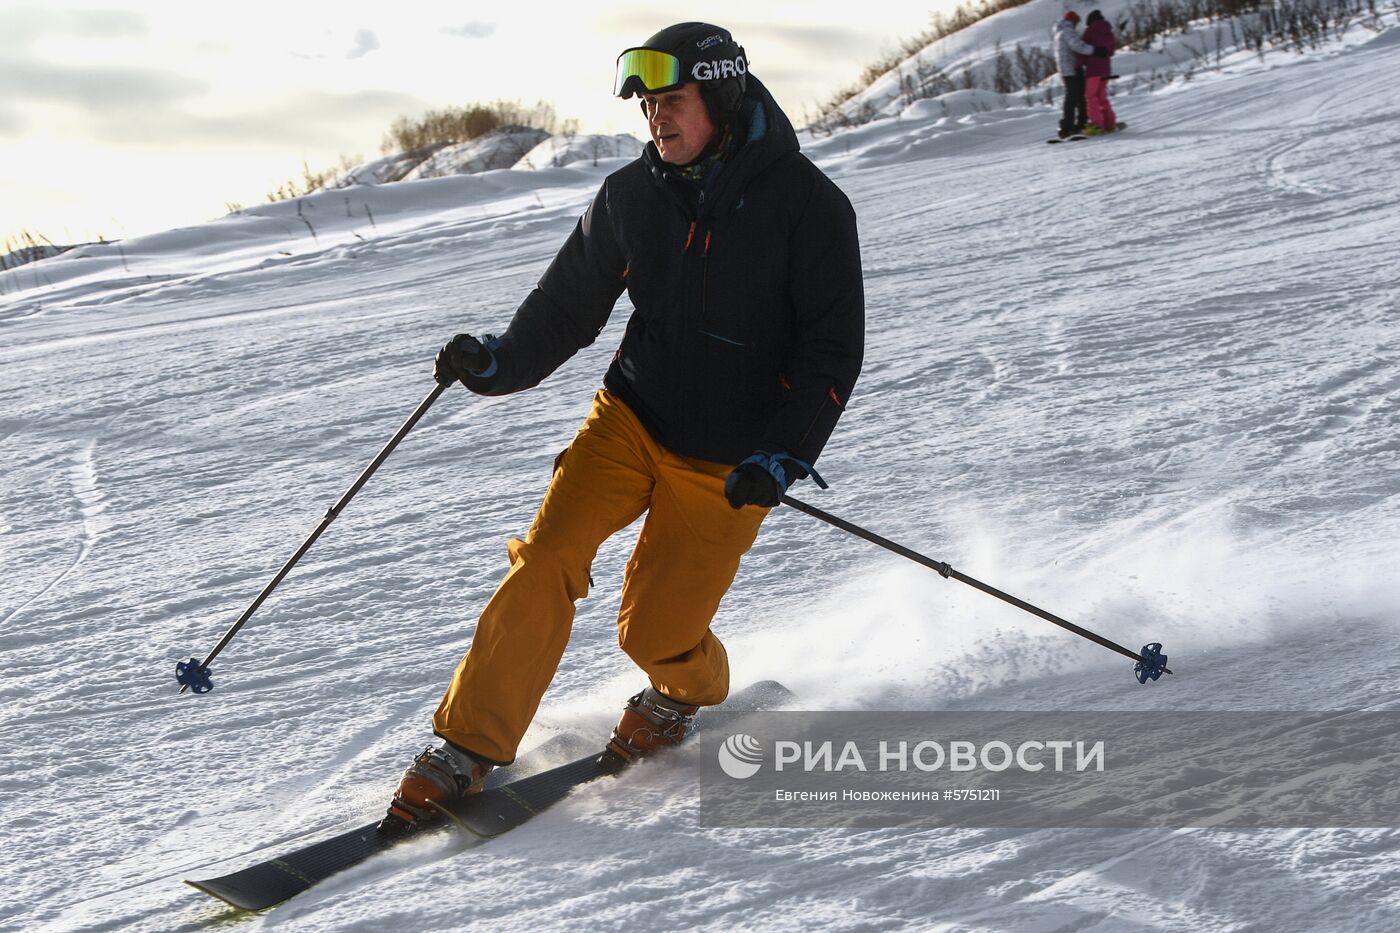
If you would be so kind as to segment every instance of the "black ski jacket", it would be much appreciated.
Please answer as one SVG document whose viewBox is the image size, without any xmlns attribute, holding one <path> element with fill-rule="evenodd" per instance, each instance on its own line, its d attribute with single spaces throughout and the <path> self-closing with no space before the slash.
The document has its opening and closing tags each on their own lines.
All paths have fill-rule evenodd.
<svg viewBox="0 0 1400 933">
<path fill-rule="evenodd" d="M 864 331 L 863 284 L 855 216 L 847 197 L 801 153 L 793 127 L 766 89 L 750 74 L 742 122 L 743 143 L 702 188 L 679 176 L 650 142 L 641 157 L 608 177 L 564 246 L 494 346 L 496 372 L 467 382 L 475 391 L 496 396 L 532 387 L 597 338 L 624 287 L 635 309 L 604 381 L 607 389 L 623 399 L 658 442 L 675 454 L 735 465 L 756 450 L 784 454 L 815 463 L 851 393 L 862 363 Z"/>
</svg>

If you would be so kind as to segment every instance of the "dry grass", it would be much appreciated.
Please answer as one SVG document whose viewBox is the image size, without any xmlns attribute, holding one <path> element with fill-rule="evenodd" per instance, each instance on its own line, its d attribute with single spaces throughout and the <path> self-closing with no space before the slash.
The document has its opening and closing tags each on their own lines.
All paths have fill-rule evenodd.
<svg viewBox="0 0 1400 933">
<path fill-rule="evenodd" d="M 476 103 L 430 111 L 416 118 L 401 116 L 394 121 L 381 143 L 381 152 L 386 155 L 403 152 L 422 151 L 428 152 L 440 147 L 468 142 L 503 126 L 522 125 L 543 129 L 551 133 L 576 127 L 575 121 L 560 122 L 553 105 L 541 101 L 527 107 L 519 101 L 498 100 L 490 103 Z M 293 199 L 323 188 L 363 162 L 363 158 L 342 156 L 337 167 L 314 171 L 304 161 L 301 177 L 292 179 L 267 194 L 267 200 L 273 202 Z"/>
</svg>

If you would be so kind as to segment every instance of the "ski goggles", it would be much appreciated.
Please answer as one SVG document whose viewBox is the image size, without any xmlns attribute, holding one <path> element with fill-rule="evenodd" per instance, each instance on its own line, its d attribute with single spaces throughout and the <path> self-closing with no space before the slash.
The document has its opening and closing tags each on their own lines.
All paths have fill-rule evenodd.
<svg viewBox="0 0 1400 933">
<path fill-rule="evenodd" d="M 633 93 L 656 92 L 670 89 L 680 84 L 682 79 L 682 67 L 679 58 L 669 53 L 647 48 L 633 48 L 622 52 L 617 61 L 614 96 L 629 98 Z"/>
</svg>

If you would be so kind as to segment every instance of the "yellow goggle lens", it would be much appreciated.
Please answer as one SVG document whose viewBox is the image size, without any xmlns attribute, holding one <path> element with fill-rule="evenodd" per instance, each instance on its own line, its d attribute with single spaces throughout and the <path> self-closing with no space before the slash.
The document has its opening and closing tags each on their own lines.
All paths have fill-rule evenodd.
<svg viewBox="0 0 1400 933">
<path fill-rule="evenodd" d="M 675 86 L 681 82 L 681 63 L 677 57 L 668 53 L 650 49 L 637 48 L 625 51 L 618 57 L 614 92 L 614 96 L 622 96 L 631 78 L 637 78 L 646 91 L 657 91 Z"/>
</svg>

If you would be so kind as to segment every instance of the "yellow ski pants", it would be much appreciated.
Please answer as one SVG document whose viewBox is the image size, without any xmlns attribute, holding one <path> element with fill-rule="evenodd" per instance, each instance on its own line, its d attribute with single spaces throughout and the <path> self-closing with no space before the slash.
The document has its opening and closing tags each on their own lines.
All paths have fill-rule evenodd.
<svg viewBox="0 0 1400 933">
<path fill-rule="evenodd" d="M 624 402 L 601 390 L 582 428 L 557 462 L 548 492 L 524 539 L 508 542 L 510 569 L 482 614 L 469 651 L 461 661 L 432 721 L 440 736 L 483 757 L 509 763 L 555 673 L 571 632 L 576 601 L 588 594 L 590 565 L 602 542 L 646 513 L 647 517 L 625 571 L 617 632 L 620 645 L 665 696 L 694 705 L 716 705 L 728 696 L 729 676 L 726 651 L 709 626 L 768 510 L 751 505 L 735 511 L 723 496 L 723 484 L 732 466 L 678 456 L 655 442 Z"/>
</svg>

